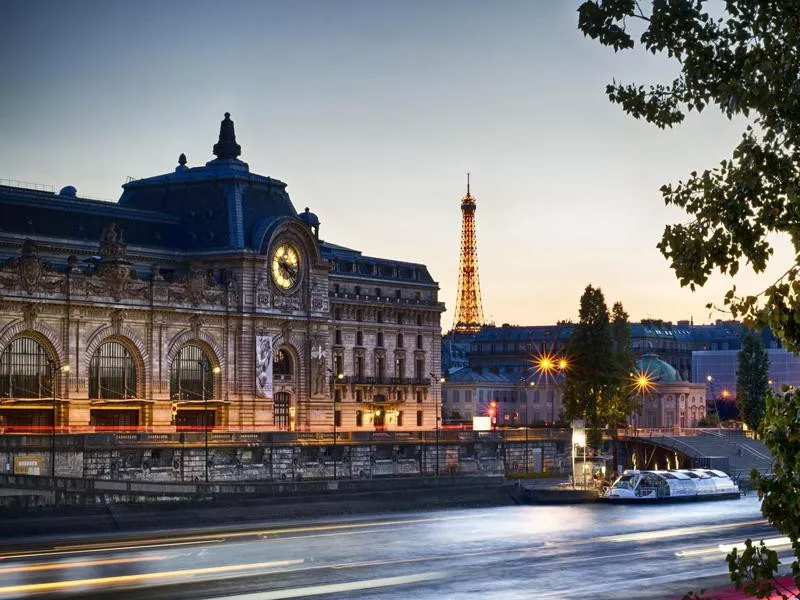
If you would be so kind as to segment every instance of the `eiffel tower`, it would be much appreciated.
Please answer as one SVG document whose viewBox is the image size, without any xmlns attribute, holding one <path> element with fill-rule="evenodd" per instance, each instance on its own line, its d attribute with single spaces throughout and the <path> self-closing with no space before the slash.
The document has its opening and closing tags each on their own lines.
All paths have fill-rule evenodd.
<svg viewBox="0 0 800 600">
<path fill-rule="evenodd" d="M 469 174 L 467 174 L 467 192 L 461 202 L 462 220 L 461 249 L 457 298 L 453 331 L 457 333 L 474 333 L 480 330 L 484 323 L 479 281 L 478 268 L 477 243 L 475 228 L 475 217 L 476 203 L 470 192 Z"/>
</svg>

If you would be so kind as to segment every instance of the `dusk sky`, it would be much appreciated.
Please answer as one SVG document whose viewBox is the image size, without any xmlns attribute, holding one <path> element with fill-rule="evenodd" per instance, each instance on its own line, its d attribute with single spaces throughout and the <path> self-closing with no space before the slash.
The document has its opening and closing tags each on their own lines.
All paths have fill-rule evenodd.
<svg viewBox="0 0 800 600">
<path fill-rule="evenodd" d="M 602 287 L 608 302 L 622 301 L 632 318 L 694 319 L 697 324 L 725 316 L 705 309 L 707 301 L 720 301 L 729 281 L 719 277 L 694 294 L 680 287 L 668 264 L 655 247 L 666 224 L 686 220 L 681 212 L 663 207 L 659 186 L 727 158 L 743 127 L 709 111 L 666 133 L 629 117 L 607 100 L 603 89 L 613 78 L 647 84 L 672 76 L 674 66 L 641 52 L 617 55 L 577 31 L 577 3 L 565 0 L 475 1 L 263 1 L 247 2 L 5 2 L 0 17 L 0 178 L 77 188 L 79 195 L 117 200 L 126 177 L 147 177 L 173 170 L 182 151 L 193 167 L 209 161 L 224 111 L 230 111 L 250 171 L 284 180 L 298 212 L 308 205 L 321 218 L 321 237 L 371 255 L 425 263 L 441 286 L 441 299 L 448 305 L 441 324 L 446 331 L 453 323 L 460 243 L 460 202 L 469 170 L 477 203 L 479 263 L 485 317 L 498 323 L 543 324 L 577 317 L 578 299 L 587 283 Z M 775 277 L 738 277 L 740 287 L 759 292 Z M 783 250 L 768 274 L 782 272 L 791 263 L 791 253 Z"/>
</svg>

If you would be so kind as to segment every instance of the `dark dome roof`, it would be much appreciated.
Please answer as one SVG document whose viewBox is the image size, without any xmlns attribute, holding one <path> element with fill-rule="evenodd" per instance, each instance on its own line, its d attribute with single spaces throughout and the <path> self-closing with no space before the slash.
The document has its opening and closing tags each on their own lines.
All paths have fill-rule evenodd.
<svg viewBox="0 0 800 600">
<path fill-rule="evenodd" d="M 647 373 L 650 379 L 666 382 L 675 381 L 680 381 L 681 379 L 675 368 L 660 358 L 655 354 L 644 354 L 642 358 L 636 361 L 637 367 L 641 372 Z"/>
</svg>

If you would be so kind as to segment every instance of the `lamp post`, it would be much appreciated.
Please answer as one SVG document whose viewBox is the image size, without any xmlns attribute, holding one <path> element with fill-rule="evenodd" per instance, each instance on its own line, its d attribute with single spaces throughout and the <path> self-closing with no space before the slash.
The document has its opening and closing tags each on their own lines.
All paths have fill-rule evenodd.
<svg viewBox="0 0 800 600">
<path fill-rule="evenodd" d="M 708 374 L 706 379 L 708 383 L 709 393 L 711 394 L 718 422 L 719 424 L 719 414 L 716 396 L 714 392 L 713 384 L 714 378 L 711 374 Z M 706 405 L 707 407 L 707 402 Z"/>
<path fill-rule="evenodd" d="M 528 473 L 529 471 L 529 443 L 528 432 L 530 423 L 529 423 L 528 400 L 527 391 L 525 397 L 525 462 L 525 472 Z M 535 383 L 532 379 L 529 383 L 529 387 L 534 387 Z"/>
<path fill-rule="evenodd" d="M 210 372 L 214 375 L 218 375 L 221 370 L 219 366 L 210 367 L 210 362 L 207 355 L 197 362 L 201 367 L 201 375 L 202 389 L 201 393 L 204 406 L 203 417 L 204 438 L 205 478 L 205 482 L 209 484 L 209 469 L 208 446 L 208 398 L 206 392 L 206 373 Z"/>
<path fill-rule="evenodd" d="M 436 470 L 436 476 L 438 477 L 440 473 L 439 458 L 439 428 L 441 417 L 441 387 L 446 380 L 443 376 L 439 378 L 440 386 L 440 400 L 437 406 L 435 402 L 435 411 L 436 419 L 435 426 Z M 433 373 L 429 373 L 432 382 L 436 381 Z"/>
<path fill-rule="evenodd" d="M 53 504 L 57 503 L 56 469 L 55 465 L 56 461 L 56 434 L 57 412 L 57 392 L 59 380 L 59 373 L 69 374 L 70 368 L 68 364 L 63 364 L 59 370 L 54 360 L 48 360 L 51 371 L 52 405 L 51 451 L 51 476 L 53 491 Z"/>
</svg>

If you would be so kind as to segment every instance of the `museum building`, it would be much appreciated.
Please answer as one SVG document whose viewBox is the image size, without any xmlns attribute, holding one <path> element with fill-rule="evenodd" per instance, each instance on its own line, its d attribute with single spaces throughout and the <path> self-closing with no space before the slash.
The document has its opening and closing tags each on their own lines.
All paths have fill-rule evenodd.
<svg viewBox="0 0 800 600">
<path fill-rule="evenodd" d="M 72 185 L 55 192 L 24 186 L 0 185 L 0 431 L 196 430 L 207 426 L 217 429 L 306 431 L 434 430 L 440 413 L 441 314 L 445 306 L 438 301 L 438 286 L 424 265 L 364 256 L 361 252 L 320 240 L 320 220 L 307 208 L 298 215 L 281 181 L 252 173 L 241 159 L 230 115 L 226 113 L 213 152 L 216 158 L 199 167 L 190 167 L 182 153 L 174 172 L 126 183 L 118 203 L 81 198 Z"/>
</svg>

